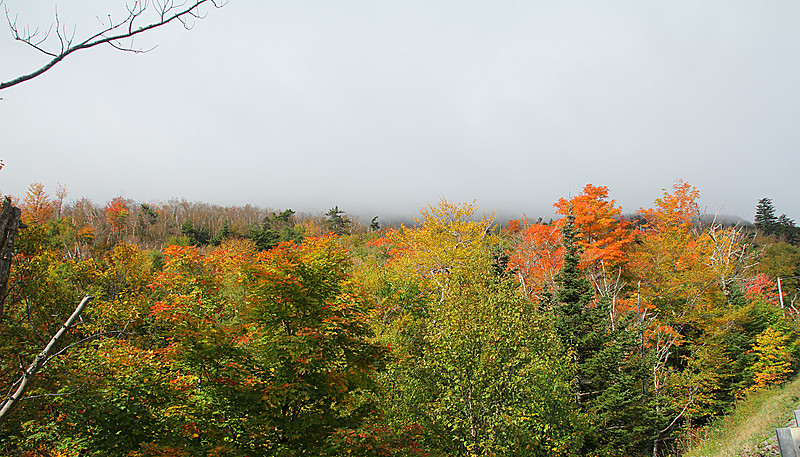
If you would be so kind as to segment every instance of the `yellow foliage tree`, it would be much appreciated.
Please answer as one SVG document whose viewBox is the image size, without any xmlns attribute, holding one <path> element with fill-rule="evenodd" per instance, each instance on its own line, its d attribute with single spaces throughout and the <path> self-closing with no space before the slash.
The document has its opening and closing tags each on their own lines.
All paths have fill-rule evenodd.
<svg viewBox="0 0 800 457">
<path fill-rule="evenodd" d="M 493 231 L 494 217 L 490 215 L 478 216 L 476 203 L 457 203 L 441 200 L 437 205 L 424 208 L 413 226 L 404 226 L 372 244 L 386 249 L 387 260 L 373 272 L 379 316 L 376 331 L 383 343 L 392 348 L 393 358 L 381 380 L 387 392 L 387 427 L 394 430 L 418 424 L 437 455 L 518 455 L 521 448 L 523 455 L 569 455 L 575 441 L 571 438 L 573 413 L 569 397 L 570 366 L 567 355 L 553 331 L 551 321 L 534 313 L 535 304 L 522 294 L 513 278 L 494 268 L 494 256 L 501 240 Z"/>
<path fill-rule="evenodd" d="M 490 230 L 494 223 L 494 216 L 484 216 L 478 220 L 473 217 L 478 209 L 476 202 L 459 204 L 442 199 L 437 206 L 429 206 L 421 210 L 421 218 L 415 218 L 416 227 L 402 226 L 400 230 L 390 233 L 389 238 L 393 247 L 391 254 L 398 266 L 403 265 L 408 272 L 414 271 L 418 277 L 433 279 L 441 285 L 440 279 L 456 269 L 463 269 L 473 266 L 485 254 Z"/>
<path fill-rule="evenodd" d="M 789 352 L 788 343 L 788 336 L 772 327 L 768 327 L 765 331 L 758 335 L 753 350 L 758 356 L 752 367 L 754 376 L 751 391 L 759 390 L 772 385 L 780 384 L 786 381 L 792 372 L 791 363 L 792 358 Z"/>
</svg>

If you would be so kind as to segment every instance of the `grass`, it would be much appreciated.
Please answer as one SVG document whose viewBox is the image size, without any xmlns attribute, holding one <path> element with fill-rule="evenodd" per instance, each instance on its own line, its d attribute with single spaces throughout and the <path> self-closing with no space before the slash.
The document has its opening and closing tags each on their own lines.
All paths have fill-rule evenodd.
<svg viewBox="0 0 800 457">
<path fill-rule="evenodd" d="M 683 457 L 723 457 L 761 455 L 779 455 L 775 445 L 776 453 L 753 453 L 758 444 L 775 435 L 775 428 L 786 427 L 792 416 L 792 410 L 797 409 L 800 398 L 800 377 L 779 387 L 768 389 L 752 395 L 740 403 L 736 411 L 730 415 L 720 419 L 710 427 L 705 438 L 686 453 Z"/>
</svg>

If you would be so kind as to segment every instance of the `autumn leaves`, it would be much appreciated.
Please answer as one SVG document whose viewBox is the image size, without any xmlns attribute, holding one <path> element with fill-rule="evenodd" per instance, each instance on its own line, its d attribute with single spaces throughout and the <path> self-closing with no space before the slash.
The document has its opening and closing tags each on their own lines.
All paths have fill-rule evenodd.
<svg viewBox="0 0 800 457">
<path fill-rule="evenodd" d="M 477 205 L 446 202 L 424 208 L 415 223 L 388 229 L 302 237 L 301 225 L 291 225 L 293 241 L 259 243 L 231 224 L 216 246 L 175 246 L 150 251 L 121 241 L 131 222 L 125 202 L 115 201 L 94 216 L 108 218 L 109 242 L 78 254 L 60 236 L 80 230 L 77 219 L 56 218 L 32 192 L 30 227 L 21 234 L 0 346 L 4 382 L 16 380 L 16 360 L 29 358 L 80 293 L 96 296 L 67 343 L 103 332 L 112 335 L 82 343 L 45 370 L 26 403 L 3 428 L 0 450 L 8 454 L 104 452 L 134 456 L 177 455 L 360 455 L 364 456 L 571 455 L 650 455 L 666 448 L 686 428 L 699 426 L 728 411 L 740 396 L 786 380 L 796 364 L 797 323 L 794 312 L 780 307 L 771 278 L 760 274 L 751 234 L 739 228 L 699 223 L 698 190 L 681 181 L 649 207 L 627 220 L 606 187 L 587 185 L 579 195 L 555 203 L 558 219 L 549 224 L 513 221 L 500 228 L 492 216 L 479 216 Z M 289 211 L 267 218 L 271 230 L 293 221 Z"/>
</svg>

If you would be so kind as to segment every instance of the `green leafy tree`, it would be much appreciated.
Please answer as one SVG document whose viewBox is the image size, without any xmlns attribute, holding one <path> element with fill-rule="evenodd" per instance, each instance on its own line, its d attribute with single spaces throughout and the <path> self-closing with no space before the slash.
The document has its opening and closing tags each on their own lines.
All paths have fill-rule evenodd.
<svg viewBox="0 0 800 457">
<path fill-rule="evenodd" d="M 769 242 L 761 247 L 758 251 L 758 256 L 757 269 L 771 278 L 780 278 L 782 285 L 782 291 L 787 298 L 795 296 L 800 292 L 800 247 L 790 244 L 785 241 L 780 241 L 776 242 Z"/>
<path fill-rule="evenodd" d="M 571 365 L 546 316 L 540 315 L 512 279 L 495 273 L 493 247 L 498 240 L 491 232 L 492 218 L 473 219 L 477 207 L 473 204 L 458 205 L 443 200 L 438 206 L 426 208 L 416 227 L 403 227 L 387 237 L 389 257 L 382 274 L 383 293 L 377 296 L 382 323 L 378 328 L 383 340 L 393 347 L 395 356 L 381 380 L 385 413 L 390 428 L 397 429 L 417 425 L 422 430 L 420 439 L 426 450 L 436 455 L 569 455 L 574 451 L 573 428 L 573 409 L 569 401 L 569 380 L 572 376 Z"/>
<path fill-rule="evenodd" d="M 77 294 L 81 292 L 94 294 L 95 299 L 51 350 L 53 356 L 39 372 L 15 414 L 3 424 L 0 433 L 0 453 L 10 455 L 46 453 L 76 446 L 85 430 L 78 425 L 88 405 L 94 406 L 87 398 L 94 395 L 98 379 L 93 374 L 103 361 L 98 348 L 105 343 L 114 344 L 114 338 L 141 328 L 141 323 L 148 312 L 150 291 L 147 286 L 153 279 L 147 256 L 131 245 L 118 244 L 102 258 L 81 260 L 65 259 L 41 240 L 45 232 L 38 226 L 29 226 L 23 233 L 13 268 L 14 289 L 7 299 L 8 311 L 0 322 L 0 360 L 4 361 L 0 376 L 5 384 L 19 373 L 18 367 L 6 364 L 14 360 L 32 360 L 75 308 Z"/>
<path fill-rule="evenodd" d="M 205 257 L 194 247 L 170 246 L 165 251 L 164 269 L 154 278 L 147 253 L 120 243 L 102 259 L 66 263 L 41 243 L 27 237 L 20 246 L 31 258 L 19 264 L 13 278 L 26 281 L 25 299 L 19 300 L 17 290 L 1 326 L 2 381 L 12 381 L 17 372 L 16 357 L 29 358 L 40 344 L 34 332 L 44 335 L 59 324 L 59 319 L 36 321 L 33 328 L 20 325 L 26 319 L 25 304 L 35 305 L 36 317 L 58 316 L 68 305 L 76 289 L 92 291 L 98 304 L 86 310 L 83 321 L 63 343 L 71 344 L 105 329 L 123 329 L 118 338 L 92 338 L 47 365 L 17 416 L 0 426 L 0 452 L 9 455 L 51 455 L 60 451 L 83 455 L 231 455 L 235 456 L 354 455 L 365 447 L 347 440 L 375 410 L 375 373 L 381 369 L 388 349 L 372 343 L 368 319 L 369 307 L 350 275 L 348 254 L 331 238 L 306 240 L 302 246 L 287 242 L 260 254 L 248 240 L 229 240 Z"/>
<path fill-rule="evenodd" d="M 184 421 L 196 428 L 205 452 L 230 440 L 237 453 L 256 455 L 335 455 L 339 445 L 335 438 L 339 430 L 355 429 L 370 412 L 373 373 L 381 366 L 386 350 L 369 342 L 370 330 L 366 323 L 366 306 L 357 293 L 357 288 L 349 279 L 347 254 L 329 238 L 307 240 L 301 245 L 284 243 L 271 250 L 255 254 L 220 251 L 220 255 L 203 258 L 190 248 L 173 247 L 168 251 L 164 271 L 156 287 L 164 296 L 152 310 L 165 335 L 170 335 L 178 378 L 192 381 L 184 400 L 187 410 Z"/>
</svg>

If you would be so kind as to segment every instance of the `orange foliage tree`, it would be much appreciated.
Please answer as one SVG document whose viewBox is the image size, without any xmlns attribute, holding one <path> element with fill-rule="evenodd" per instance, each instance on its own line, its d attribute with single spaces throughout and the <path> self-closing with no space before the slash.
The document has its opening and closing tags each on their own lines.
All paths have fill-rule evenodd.
<svg viewBox="0 0 800 457">
<path fill-rule="evenodd" d="M 580 194 L 568 200 L 563 198 L 554 204 L 558 215 L 573 215 L 580 256 L 579 267 L 587 272 L 599 296 L 610 298 L 612 309 L 624 284 L 620 279 L 623 267 L 627 259 L 627 250 L 633 238 L 629 225 L 622 217 L 621 207 L 615 206 L 615 200 L 609 198 L 608 187 L 587 184 Z M 538 223 L 526 225 L 519 236 L 519 242 L 510 258 L 509 267 L 516 270 L 523 287 L 535 297 L 539 297 L 544 289 L 553 289 L 555 275 L 562 266 L 564 251 L 561 241 L 561 232 L 564 222 L 563 218 L 550 225 Z"/>
<path fill-rule="evenodd" d="M 709 306 L 715 280 L 713 269 L 707 268 L 707 262 L 713 250 L 712 238 L 696 231 L 694 223 L 699 217 L 699 190 L 682 181 L 677 181 L 670 192 L 665 190 L 663 196 L 655 201 L 655 208 L 638 210 L 645 222 L 636 235 L 638 239 L 631 262 L 631 270 L 639 286 L 640 297 L 644 302 L 654 305 L 663 318 L 669 317 L 673 322 L 684 322 L 698 316 L 701 311 Z"/>
<path fill-rule="evenodd" d="M 557 226 L 535 223 L 526 226 L 519 236 L 519 241 L 509 259 L 508 269 L 515 271 L 524 291 L 538 300 L 546 290 L 552 290 L 555 286 L 554 279 L 563 264 L 564 249 L 561 243 L 561 232 Z"/>
<path fill-rule="evenodd" d="M 54 209 L 54 203 L 45 191 L 42 183 L 37 182 L 30 184 L 23 202 L 22 215 L 23 222 L 27 224 L 40 224 L 48 220 L 52 217 Z"/>
<path fill-rule="evenodd" d="M 124 230 L 127 219 L 130 214 L 130 210 L 128 209 L 126 201 L 123 197 L 115 197 L 108 205 L 105 212 L 107 219 L 115 234 L 119 234 Z"/>
<path fill-rule="evenodd" d="M 575 226 L 577 230 L 577 242 L 581 252 L 580 268 L 585 269 L 598 297 L 607 300 L 610 316 L 614 321 L 625 284 L 622 277 L 623 271 L 629 255 L 628 248 L 633 240 L 633 235 L 628 223 L 623 219 L 621 207 L 615 206 L 616 201 L 609 198 L 609 191 L 607 187 L 587 184 L 580 194 L 568 200 L 562 198 L 554 205 L 558 213 L 564 216 L 571 215 L 575 217 Z M 560 219 L 559 225 L 563 225 L 564 219 Z"/>
<path fill-rule="evenodd" d="M 633 246 L 628 266 L 631 277 L 636 285 L 636 301 L 643 313 L 641 319 L 648 327 L 643 344 L 648 346 L 654 355 L 650 369 L 653 407 L 671 425 L 659 432 L 653 443 L 656 448 L 667 438 L 672 427 L 685 415 L 699 417 L 710 411 L 718 412 L 724 401 L 719 395 L 719 387 L 730 359 L 725 351 L 710 352 L 705 346 L 718 345 L 725 338 L 723 326 L 725 297 L 720 286 L 720 277 L 730 273 L 730 260 L 719 257 L 724 252 L 738 252 L 730 242 L 731 238 L 721 232 L 711 234 L 702 230 L 699 224 L 699 190 L 687 183 L 677 180 L 669 191 L 665 189 L 652 208 L 640 209 L 638 213 L 644 221 L 636 233 L 637 241 Z M 683 356 L 676 356 L 678 346 Z"/>
<path fill-rule="evenodd" d="M 674 182 L 671 192 L 664 190 L 662 197 L 655 200 L 655 208 L 640 209 L 639 213 L 646 221 L 645 230 L 653 230 L 670 228 L 687 232 L 691 230 L 694 222 L 700 215 L 698 200 L 700 194 L 698 189 L 681 180 Z"/>
<path fill-rule="evenodd" d="M 568 200 L 561 198 L 554 206 L 558 214 L 565 216 L 572 214 L 575 218 L 575 225 L 578 231 L 577 240 L 582 249 L 581 262 L 582 267 L 605 265 L 609 267 L 617 267 L 626 261 L 626 248 L 633 240 L 627 223 L 622 217 L 622 208 L 615 205 L 616 201 L 609 198 L 609 189 L 605 186 L 595 186 L 588 183 L 580 194 Z M 558 224 L 563 224 L 563 218 Z"/>
</svg>

